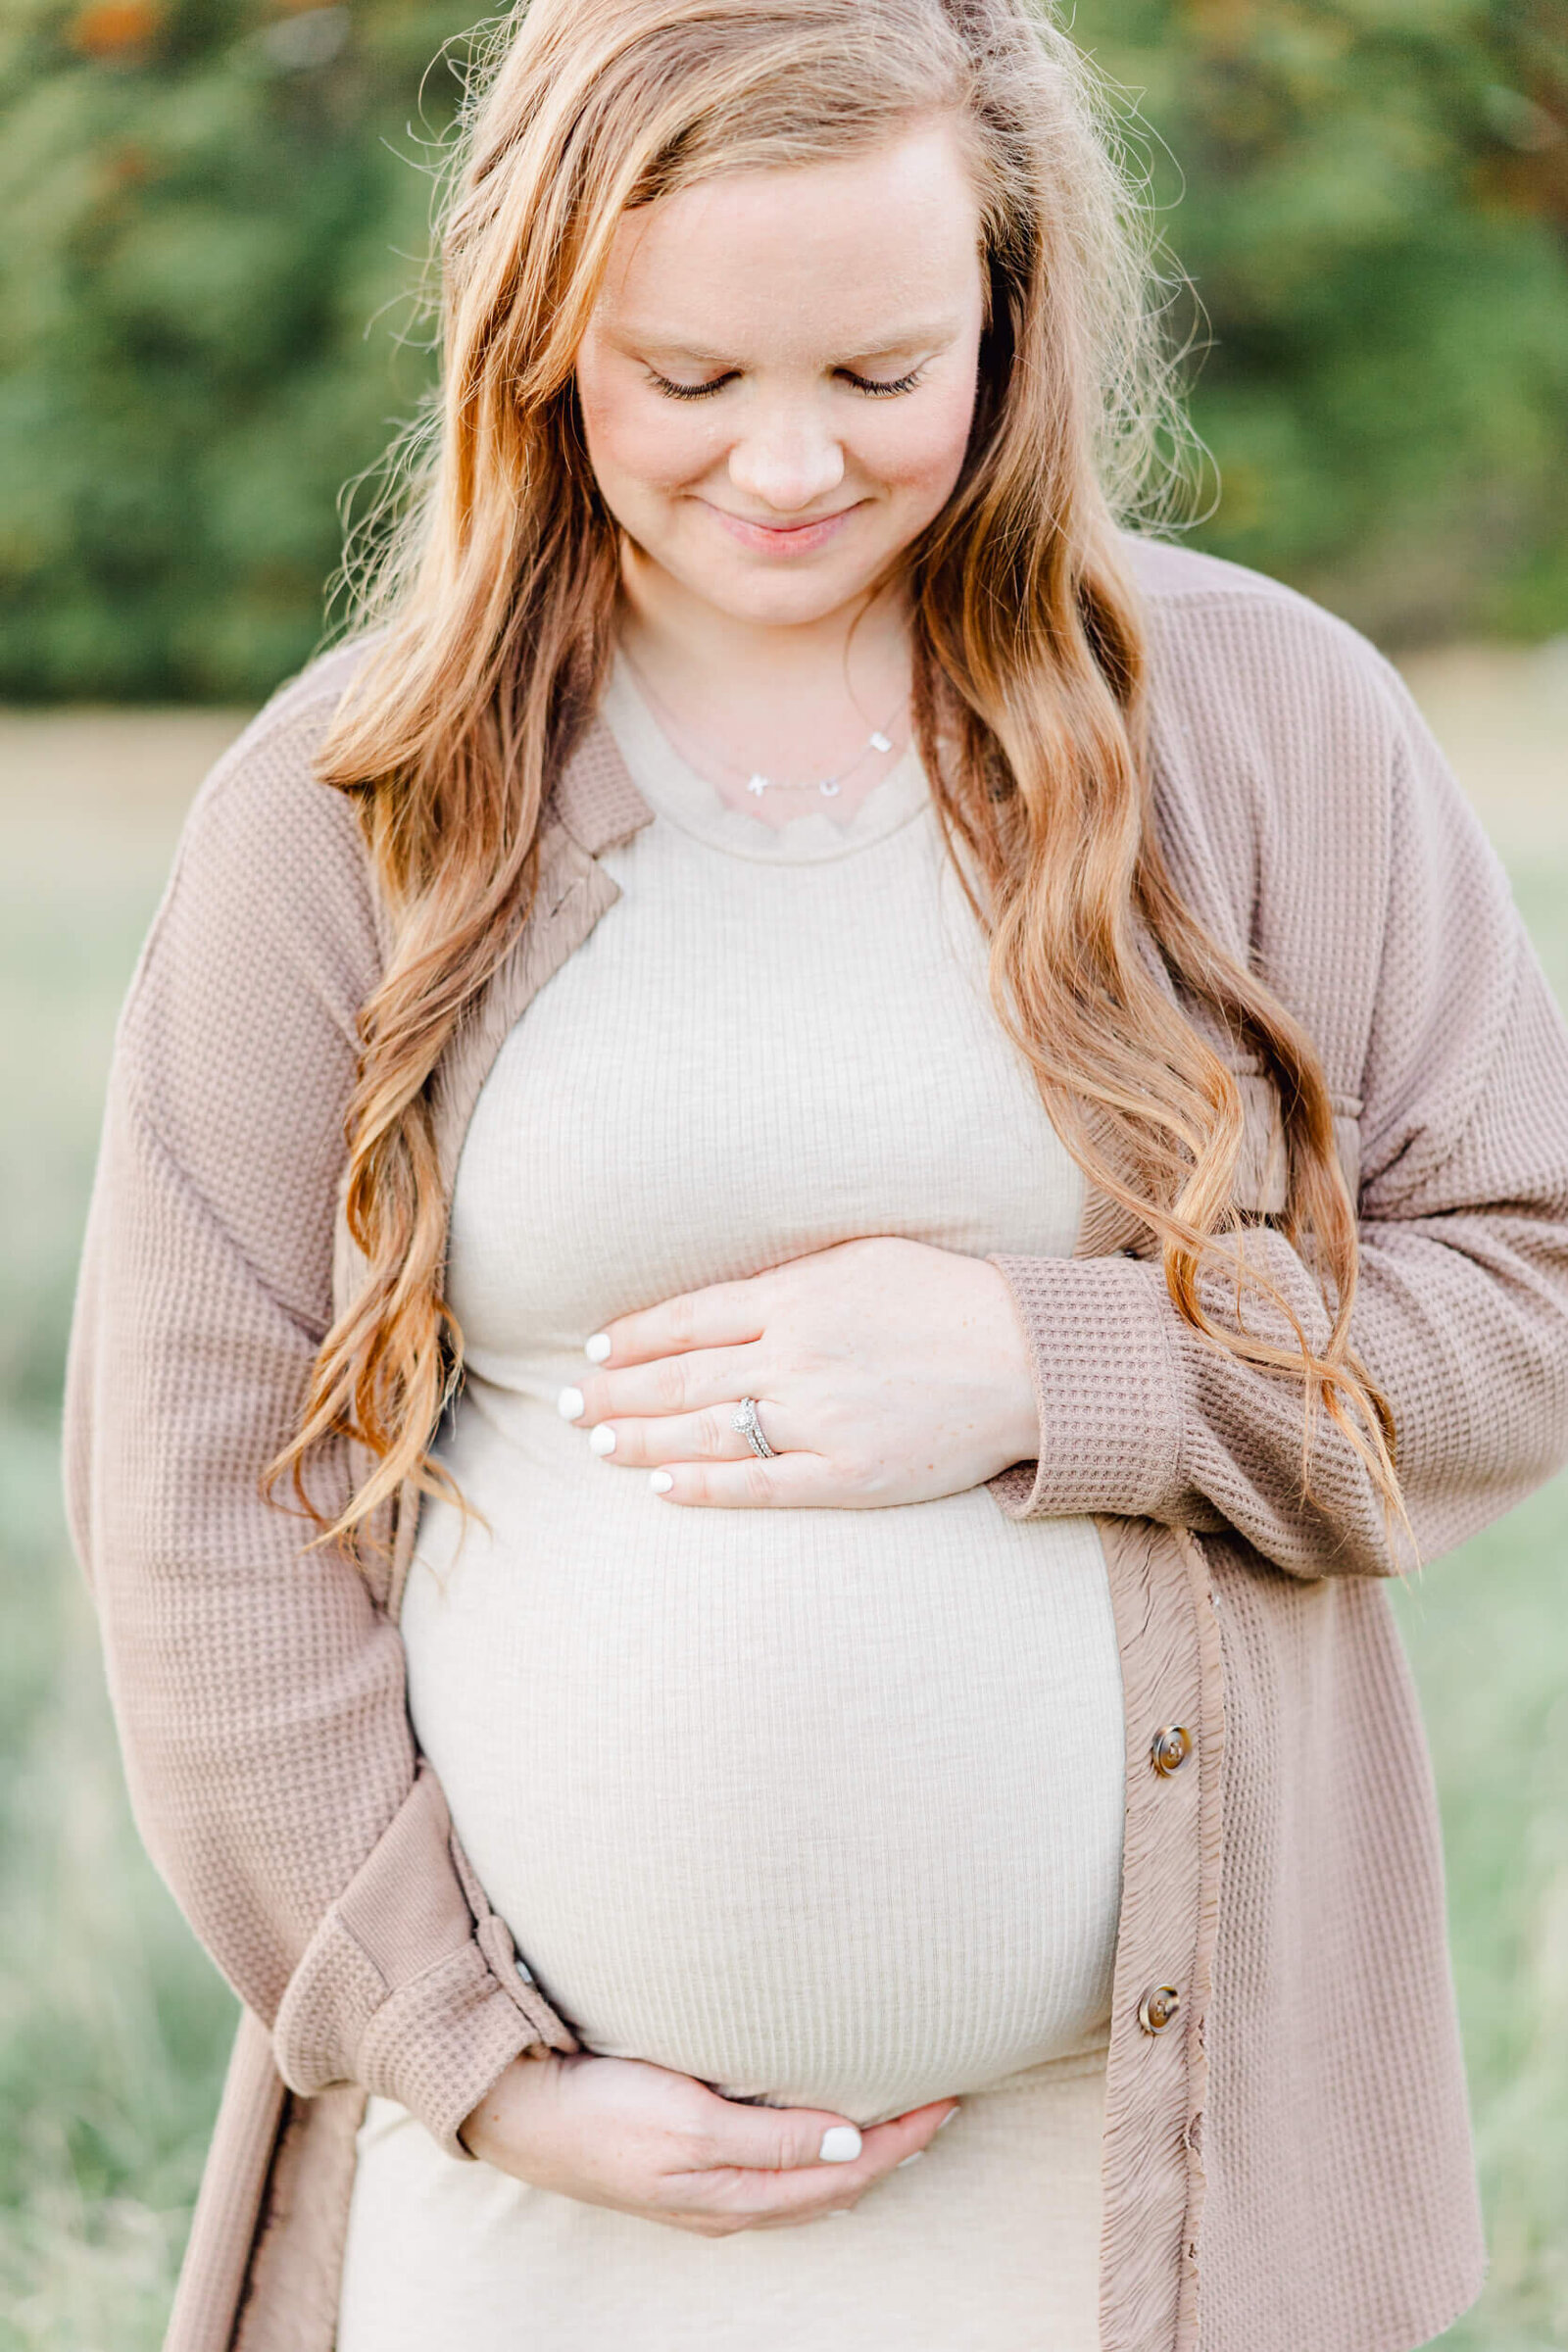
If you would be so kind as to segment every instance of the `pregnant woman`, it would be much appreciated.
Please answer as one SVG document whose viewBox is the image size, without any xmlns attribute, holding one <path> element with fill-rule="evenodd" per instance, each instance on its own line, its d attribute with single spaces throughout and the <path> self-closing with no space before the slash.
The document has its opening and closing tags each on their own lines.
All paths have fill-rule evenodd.
<svg viewBox="0 0 1568 2352">
<path fill-rule="evenodd" d="M 1482 2262 L 1426 1752 L 1381 1582 L 1497 1515 L 1568 1452 L 1568 1045 L 1496 867 L 1396 678 L 1360 638 L 1286 590 L 1128 529 L 1166 418 L 1146 272 L 1082 60 L 1027 0 L 538 0 L 510 24 L 470 115 L 444 227 L 444 397 L 359 629 L 269 705 L 202 792 L 122 1022 L 71 1363 L 70 1479 L 140 1819 L 154 1854 L 246 2007 L 169 2341 L 176 2352 L 1397 2352 L 1437 2333 L 1476 2292 Z"/>
</svg>

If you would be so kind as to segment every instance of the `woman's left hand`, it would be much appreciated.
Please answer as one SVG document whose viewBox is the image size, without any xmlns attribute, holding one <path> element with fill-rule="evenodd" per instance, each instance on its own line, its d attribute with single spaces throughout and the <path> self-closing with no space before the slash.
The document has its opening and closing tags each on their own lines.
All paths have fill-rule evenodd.
<svg viewBox="0 0 1568 2352">
<path fill-rule="evenodd" d="M 856 1240 L 802 1256 L 751 1278 L 705 1287 L 612 1321 L 589 1346 L 601 1366 L 561 1396 L 562 1413 L 584 1428 L 608 1464 L 666 1473 L 666 1500 L 725 1507 L 870 1507 L 916 1502 L 970 1488 L 1038 1450 L 1037 1413 L 1026 1341 L 1004 1277 L 987 1260 L 891 1237 Z M 744 1396 L 757 1398 L 757 1418 L 775 1458 L 759 1458 L 732 1420 Z"/>
</svg>

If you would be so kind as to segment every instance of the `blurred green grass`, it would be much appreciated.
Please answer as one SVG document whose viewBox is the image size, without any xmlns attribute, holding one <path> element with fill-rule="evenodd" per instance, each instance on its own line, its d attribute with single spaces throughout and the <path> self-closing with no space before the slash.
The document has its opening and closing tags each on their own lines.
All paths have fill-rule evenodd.
<svg viewBox="0 0 1568 2352">
<path fill-rule="evenodd" d="M 0 716 L 0 801 L 11 854 L 0 867 L 0 1082 L 14 1114 L 0 1141 L 5 1246 L 0 1280 L 0 2352 L 152 2352 L 159 2342 L 231 2028 L 233 2005 L 143 1857 L 123 1795 L 90 1612 L 66 1542 L 58 1491 L 57 1411 L 65 1329 L 113 1021 L 192 784 L 238 721 L 220 712 Z M 1568 2346 L 1568 1632 L 1562 1597 L 1568 1536 L 1568 1476 L 1396 1596 L 1424 1699 L 1443 1803 L 1457 1971 L 1494 2259 L 1485 2299 L 1444 2341 L 1446 2352 L 1544 2352 Z M 1466 652 L 1411 663 L 1411 678 L 1512 870 L 1520 900 L 1559 995 L 1568 982 L 1568 647 L 1529 654 Z"/>
</svg>

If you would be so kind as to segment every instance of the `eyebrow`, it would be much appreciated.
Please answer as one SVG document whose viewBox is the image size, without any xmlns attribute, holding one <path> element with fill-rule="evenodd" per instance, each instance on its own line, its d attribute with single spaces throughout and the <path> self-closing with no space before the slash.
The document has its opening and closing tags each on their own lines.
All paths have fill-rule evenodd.
<svg viewBox="0 0 1568 2352">
<path fill-rule="evenodd" d="M 920 321 L 862 341 L 847 349 L 845 357 L 871 359 L 920 348 L 933 348 L 956 339 L 959 323 L 950 318 L 938 320 Z M 618 339 L 628 346 L 708 368 L 731 368 L 737 365 L 735 354 L 681 341 L 678 337 L 667 339 L 659 331 L 644 332 L 633 326 L 621 330 Z"/>
</svg>

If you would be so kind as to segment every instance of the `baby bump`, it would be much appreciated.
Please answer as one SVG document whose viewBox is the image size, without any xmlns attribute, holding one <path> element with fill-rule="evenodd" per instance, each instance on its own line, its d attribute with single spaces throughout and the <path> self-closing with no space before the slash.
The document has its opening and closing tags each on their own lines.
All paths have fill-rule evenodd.
<svg viewBox="0 0 1568 2352">
<path fill-rule="evenodd" d="M 517 1478 L 517 1457 L 480 1445 L 459 1475 L 490 1525 L 459 1545 L 453 1513 L 429 1508 L 403 1614 L 414 1717 L 476 1870 L 542 1984 L 597 2052 L 646 2058 L 710 2082 L 728 2095 L 829 2106 L 866 2122 L 943 2093 L 972 2091 L 1091 2040 L 1107 2011 L 1120 1885 L 1123 1752 L 1119 1670 L 1099 1540 L 1088 1521 L 1011 1523 L 983 1490 L 917 1506 L 862 1512 L 684 1512 L 652 1498 L 644 1481 L 571 1454 L 557 1475 Z"/>
</svg>

